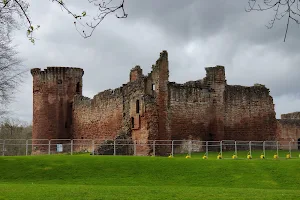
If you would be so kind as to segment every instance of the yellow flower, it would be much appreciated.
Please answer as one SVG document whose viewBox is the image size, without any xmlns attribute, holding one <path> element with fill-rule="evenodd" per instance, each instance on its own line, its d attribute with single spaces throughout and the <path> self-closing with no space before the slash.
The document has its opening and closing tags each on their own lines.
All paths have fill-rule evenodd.
<svg viewBox="0 0 300 200">
<path fill-rule="evenodd" d="M 247 155 L 247 159 L 252 159 L 252 156 L 251 155 Z"/>
<path fill-rule="evenodd" d="M 233 154 L 232 159 L 236 159 L 237 157 L 238 156 L 234 155 Z"/>
<path fill-rule="evenodd" d="M 205 155 L 204 154 L 203 159 L 207 159 L 207 156 Z"/>
<path fill-rule="evenodd" d="M 261 159 L 264 159 L 265 157 L 262 153 L 260 156 Z"/>
<path fill-rule="evenodd" d="M 187 158 L 191 158 L 188 154 L 186 157 Z"/>
<path fill-rule="evenodd" d="M 291 158 L 290 154 L 287 154 L 286 157 L 287 159 Z"/>
<path fill-rule="evenodd" d="M 278 157 L 278 155 L 276 154 L 272 157 L 275 159 L 279 158 Z"/>
</svg>

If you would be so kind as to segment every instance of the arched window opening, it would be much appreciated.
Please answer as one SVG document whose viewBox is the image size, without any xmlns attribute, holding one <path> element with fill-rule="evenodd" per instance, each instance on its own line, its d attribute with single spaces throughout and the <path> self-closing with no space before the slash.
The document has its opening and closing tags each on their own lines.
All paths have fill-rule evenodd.
<svg viewBox="0 0 300 200">
<path fill-rule="evenodd" d="M 136 113 L 139 113 L 140 111 L 140 104 L 139 100 L 136 100 Z"/>
<path fill-rule="evenodd" d="M 131 127 L 134 128 L 134 117 L 131 117 Z"/>
</svg>

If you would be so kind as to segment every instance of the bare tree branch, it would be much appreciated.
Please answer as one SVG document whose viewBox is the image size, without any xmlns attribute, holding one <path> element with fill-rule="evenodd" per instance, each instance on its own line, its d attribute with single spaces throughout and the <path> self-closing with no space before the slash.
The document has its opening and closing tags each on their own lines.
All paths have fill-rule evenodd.
<svg viewBox="0 0 300 200">
<path fill-rule="evenodd" d="M 18 53 L 15 49 L 17 48 L 12 44 L 12 40 L 10 36 L 13 29 L 18 28 L 19 25 L 13 16 L 18 12 L 14 9 L 19 9 L 9 4 L 13 0 L 4 2 L 3 0 L 4 5 L 0 13 L 0 22 L 1 26 L 0 33 L 0 117 L 3 117 L 7 112 L 7 105 L 12 101 L 17 88 L 22 81 L 23 76 L 26 70 L 22 70 L 22 60 L 18 58 Z"/>
<path fill-rule="evenodd" d="M 104 19 L 104 18 L 113 13 L 115 13 L 119 10 L 121 10 L 121 15 L 116 15 L 117 18 L 127 18 L 128 15 L 125 12 L 124 6 L 125 0 L 110 0 L 107 2 L 104 0 L 85 0 L 94 6 L 97 10 L 96 15 L 93 17 L 85 11 L 79 14 L 75 14 L 74 12 L 69 9 L 64 0 L 49 0 L 57 4 L 75 19 L 74 24 L 76 29 L 83 38 L 87 38 L 91 36 L 95 30 Z M 27 36 L 32 43 L 36 42 L 33 34 L 40 26 L 34 26 L 29 16 L 28 9 L 29 5 L 26 1 L 20 0 L 0 0 L 0 13 L 4 14 L 7 13 L 12 13 L 12 12 L 16 13 L 21 17 L 25 19 L 27 28 Z M 83 22 L 83 19 L 87 19 L 87 22 Z M 119 1 L 115 5 L 112 3 Z M 77 26 L 80 25 L 80 27 Z"/>
<path fill-rule="evenodd" d="M 300 13 L 300 0 L 248 0 L 248 8 L 244 9 L 248 12 L 255 11 L 265 11 L 272 10 L 274 13 L 273 18 L 271 19 L 266 27 L 269 29 L 273 28 L 274 25 L 276 21 L 283 19 L 285 17 L 287 18 L 286 27 L 284 37 L 284 42 L 286 41 L 287 35 L 289 28 L 291 19 L 294 23 L 300 25 L 300 19 L 299 21 Z"/>
<path fill-rule="evenodd" d="M 104 19 L 109 15 L 115 13 L 119 10 L 121 10 L 121 15 L 114 15 L 118 18 L 127 18 L 128 14 L 126 13 L 124 8 L 125 0 L 119 0 L 119 1 L 120 2 L 115 5 L 111 4 L 117 1 L 118 0 L 110 0 L 107 2 L 104 0 L 88 0 L 88 3 L 90 3 L 94 5 L 97 9 L 98 10 L 95 16 L 88 15 L 86 11 L 84 11 L 79 15 L 76 14 L 72 12 L 62 0 L 52 0 L 52 2 L 55 2 L 59 4 L 63 10 L 65 10 L 75 19 L 74 24 L 76 29 L 83 38 L 87 38 L 91 36 L 95 30 Z M 91 19 L 87 22 L 83 23 L 82 20 L 91 17 Z M 78 24 L 80 24 L 82 29 L 84 30 L 80 31 L 78 25 Z M 84 29 L 86 29 L 91 29 L 88 31 Z"/>
</svg>

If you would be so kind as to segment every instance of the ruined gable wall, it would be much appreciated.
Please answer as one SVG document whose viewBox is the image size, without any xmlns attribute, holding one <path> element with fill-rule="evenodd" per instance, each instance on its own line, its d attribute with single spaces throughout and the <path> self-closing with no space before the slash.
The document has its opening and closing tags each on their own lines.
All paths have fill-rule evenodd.
<svg viewBox="0 0 300 200">
<path fill-rule="evenodd" d="M 124 121 L 123 125 L 127 130 L 131 132 L 131 136 L 133 141 L 139 141 L 143 143 L 147 143 L 149 135 L 149 126 L 148 122 L 150 117 L 149 114 L 151 114 L 147 108 L 148 102 L 145 93 L 145 84 L 146 80 L 143 78 L 139 78 L 129 83 L 124 89 L 126 88 L 126 91 L 124 91 L 124 109 L 123 111 L 126 119 Z M 147 155 L 150 151 L 148 145 L 142 145 L 136 144 L 136 155 Z"/>
<path fill-rule="evenodd" d="M 156 84 L 155 91 L 155 95 L 157 107 L 158 117 L 158 138 L 156 139 L 163 140 L 170 140 L 171 136 L 168 131 L 168 109 L 169 93 L 168 89 L 169 75 L 169 68 L 168 55 L 167 51 L 162 51 L 159 58 L 156 62 L 156 64 L 153 69 L 152 74 L 151 73 L 152 78 Z"/>
<path fill-rule="evenodd" d="M 274 108 L 273 100 L 269 93 L 269 91 L 266 87 L 262 86 L 245 87 L 243 86 L 235 86 L 227 85 L 225 91 L 225 139 L 240 140 L 255 140 L 259 141 L 264 140 L 274 140 L 276 136 L 276 120 Z"/>
</svg>

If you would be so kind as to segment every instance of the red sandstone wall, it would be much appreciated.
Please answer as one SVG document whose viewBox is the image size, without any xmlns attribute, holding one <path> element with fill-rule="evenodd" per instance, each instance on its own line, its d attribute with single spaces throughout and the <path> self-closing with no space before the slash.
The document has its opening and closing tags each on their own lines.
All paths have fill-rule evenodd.
<svg viewBox="0 0 300 200">
<path fill-rule="evenodd" d="M 278 136 L 277 140 L 280 141 L 298 141 L 298 140 L 300 137 L 300 120 L 286 119 L 279 119 L 277 125 L 278 125 L 278 129 L 277 130 Z"/>
<path fill-rule="evenodd" d="M 276 121 L 273 100 L 269 94 L 269 90 L 263 86 L 244 87 L 242 86 L 231 86 L 227 85 L 225 91 L 225 135 L 224 139 L 229 140 L 254 140 L 258 141 L 265 140 L 274 140 L 276 136 Z"/>
<path fill-rule="evenodd" d="M 282 114 L 281 117 L 282 119 L 277 120 L 277 139 L 279 142 L 281 146 L 286 145 L 290 142 L 292 149 L 299 149 L 300 151 L 300 113 L 298 112 L 293 112 L 295 113 Z"/>
<path fill-rule="evenodd" d="M 225 77 L 225 71 L 223 66 L 217 66 L 206 68 L 206 77 L 202 80 L 196 81 L 192 81 L 182 84 L 169 83 L 169 94 L 170 98 L 169 107 L 169 115 L 168 119 L 169 125 L 169 130 L 172 134 L 172 138 L 180 140 L 190 138 L 204 140 L 220 140 L 224 138 L 224 90 L 226 82 Z"/>
<path fill-rule="evenodd" d="M 107 139 L 111 140 L 116 138 L 121 133 L 125 133 L 128 138 L 129 139 L 141 141 L 143 144 L 136 144 L 136 151 L 137 155 L 147 155 L 151 150 L 151 146 L 147 145 L 150 133 L 153 137 L 157 132 L 157 117 L 152 117 L 157 115 L 155 103 L 155 99 L 145 94 L 145 80 L 142 78 L 138 78 L 113 91 L 109 90 L 102 92 L 95 96 L 92 100 L 85 97 L 76 97 L 74 102 L 73 115 L 73 122 L 74 138 L 79 139 L 83 138 L 86 139 L 96 139 L 102 140 Z M 139 108 L 137 111 L 137 103 Z M 132 119 L 134 122 L 132 125 Z"/>
<path fill-rule="evenodd" d="M 33 128 L 32 139 L 66 139 L 71 137 L 71 127 L 70 123 L 71 115 L 71 103 L 76 93 L 81 94 L 82 80 L 83 70 L 76 68 L 53 67 L 49 67 L 43 71 L 39 69 L 32 69 L 31 71 L 33 78 Z M 76 89 L 78 84 L 78 90 Z"/>
<path fill-rule="evenodd" d="M 209 88 L 210 92 L 210 98 L 211 110 L 210 114 L 211 116 L 211 120 L 209 126 L 209 135 L 210 135 L 209 139 L 217 141 L 225 139 L 224 138 L 224 120 L 225 122 L 224 115 L 224 109 L 225 111 L 224 102 L 224 92 L 226 84 L 225 74 L 225 70 L 224 66 L 216 66 L 214 67 L 209 67 L 205 68 L 206 72 L 206 76 L 203 80 L 203 83 L 205 87 Z"/>
<path fill-rule="evenodd" d="M 181 84 L 170 83 L 169 86 L 170 96 L 169 113 L 168 117 L 169 123 L 169 131 L 172 135 L 172 140 L 194 139 L 201 140 L 205 140 L 209 139 L 209 125 L 212 118 L 212 113 L 210 94 L 207 89 L 203 89 L 195 87 L 190 87 L 179 85 Z"/>
<path fill-rule="evenodd" d="M 140 142 L 136 144 L 136 151 L 137 155 L 148 155 L 153 153 L 153 147 L 152 145 L 154 140 L 157 138 L 158 134 L 158 117 L 156 107 L 155 100 L 153 97 L 149 96 L 144 96 L 143 101 L 140 103 L 143 108 L 140 114 L 139 127 L 138 129 L 133 129 L 132 132 L 132 139 Z"/>
<path fill-rule="evenodd" d="M 115 90 L 114 93 L 108 90 L 96 95 L 93 99 L 89 99 L 84 97 L 76 97 L 74 101 L 73 108 L 73 139 L 98 139 L 102 140 L 107 139 L 114 139 L 121 130 L 123 121 L 123 98 L 119 90 Z"/>
</svg>

